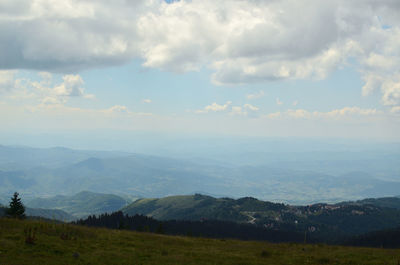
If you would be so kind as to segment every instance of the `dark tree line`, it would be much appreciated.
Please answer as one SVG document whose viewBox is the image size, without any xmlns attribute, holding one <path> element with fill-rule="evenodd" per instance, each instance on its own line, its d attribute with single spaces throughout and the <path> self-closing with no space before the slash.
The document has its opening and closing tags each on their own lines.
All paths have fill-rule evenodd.
<svg viewBox="0 0 400 265">
<path fill-rule="evenodd" d="M 75 222 L 75 224 L 98 227 L 104 227 L 112 229 L 122 229 L 156 233 L 161 233 L 171 235 L 179 235 L 214 238 L 224 238 L 246 240 L 260 240 L 272 242 L 296 242 L 300 243 L 304 242 L 304 234 L 294 231 L 279 229 L 275 230 L 263 228 L 259 226 L 222 221 L 213 220 L 195 221 L 172 220 L 168 221 L 160 221 L 143 215 L 127 216 L 120 211 L 109 214 L 102 214 L 99 216 L 90 216 L 86 219 Z M 335 242 L 335 244 L 343 245 L 362 246 L 392 248 L 400 247 L 400 226 L 399 228 L 379 231 L 352 237 L 347 237 Z M 325 242 L 321 238 L 315 237 L 311 234 L 307 234 L 307 243 Z"/>
<path fill-rule="evenodd" d="M 397 228 L 378 231 L 372 232 L 362 235 L 356 236 L 346 241 L 345 245 L 359 246 L 368 247 L 393 248 L 400 248 L 400 227 Z"/>
<path fill-rule="evenodd" d="M 198 221 L 185 221 L 181 220 L 161 221 L 142 215 L 128 216 L 119 211 L 111 214 L 103 214 L 99 216 L 90 216 L 86 219 L 75 222 L 76 224 L 99 227 L 104 227 L 114 229 L 123 229 L 147 232 L 160 233 L 171 235 L 182 235 L 199 237 L 220 238 L 226 238 L 246 240 L 263 240 L 271 242 L 304 242 L 304 234 L 292 231 L 276 230 L 267 229 L 259 226 L 250 225 L 231 222 L 210 220 Z M 313 238 L 309 238 L 307 242 L 313 242 Z"/>
</svg>

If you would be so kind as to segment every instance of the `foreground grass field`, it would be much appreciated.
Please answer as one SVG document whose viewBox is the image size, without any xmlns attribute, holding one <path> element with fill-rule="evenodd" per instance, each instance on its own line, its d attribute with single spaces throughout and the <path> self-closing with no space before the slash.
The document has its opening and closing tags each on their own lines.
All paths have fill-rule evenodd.
<svg viewBox="0 0 400 265">
<path fill-rule="evenodd" d="M 272 244 L 264 242 L 258 242 L 196 238 L 171 236 L 125 231 L 89 228 L 62 224 L 55 224 L 38 221 L 26 220 L 22 221 L 0 218 L 0 264 L 361 264 L 389 264 L 400 265 L 400 250 L 375 249 L 317 245 L 289 244 Z"/>
</svg>

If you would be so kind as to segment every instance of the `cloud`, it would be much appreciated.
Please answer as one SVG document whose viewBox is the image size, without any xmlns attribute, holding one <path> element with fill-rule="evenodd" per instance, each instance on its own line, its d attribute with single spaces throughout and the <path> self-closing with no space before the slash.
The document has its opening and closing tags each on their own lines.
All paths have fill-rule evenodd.
<svg viewBox="0 0 400 265">
<path fill-rule="evenodd" d="M 242 113 L 240 114 L 251 118 L 257 118 L 259 115 L 259 107 L 253 106 L 255 105 L 248 104 L 244 104 L 242 108 Z"/>
<path fill-rule="evenodd" d="M 278 105 L 282 105 L 283 104 L 282 100 L 281 102 L 279 98 L 276 98 L 276 104 Z"/>
<path fill-rule="evenodd" d="M 396 114 L 400 114 L 400 106 L 395 106 L 397 107 L 392 107 L 390 111 L 392 113 Z"/>
<path fill-rule="evenodd" d="M 388 76 L 383 76 L 382 74 L 368 73 L 364 74 L 364 79 L 366 82 L 363 88 L 363 96 L 367 96 L 375 91 L 380 90 L 382 94 L 382 98 L 381 100 L 383 105 L 389 106 L 400 105 L 400 70 L 399 74 Z M 400 68 L 400 63 L 399 66 Z"/>
<path fill-rule="evenodd" d="M 126 106 L 122 105 L 115 105 L 109 108 L 105 109 L 89 109 L 77 107 L 72 107 L 61 104 L 54 98 L 47 97 L 42 104 L 26 106 L 25 108 L 31 113 L 39 113 L 44 116 L 53 115 L 64 115 L 72 117 L 77 117 L 82 114 L 82 118 L 90 119 L 90 117 L 102 118 L 115 117 L 122 117 L 126 118 L 140 116 L 152 116 L 152 113 L 134 112 L 130 110 Z"/>
<path fill-rule="evenodd" d="M 86 110 L 88 111 L 114 115 L 126 115 L 131 117 L 134 116 L 150 116 L 154 115 L 152 113 L 138 112 L 133 112 L 128 109 L 129 108 L 123 105 L 115 105 L 107 109 L 101 110 Z"/>
<path fill-rule="evenodd" d="M 246 98 L 250 100 L 262 98 L 264 95 L 264 91 L 260 90 L 259 92 L 252 94 L 250 94 L 246 95 Z"/>
<path fill-rule="evenodd" d="M 217 112 L 222 112 L 230 109 L 232 103 L 231 101 L 227 101 L 224 105 L 220 105 L 215 102 L 207 106 L 203 108 L 205 109 L 195 111 L 196 113 L 200 113 Z"/>
<path fill-rule="evenodd" d="M 121 3 L 110 4 L 105 1 L 85 1 L 67 0 L 54 2 L 53 0 L 29 1 L 30 0 L 15 1 L 5 0 L 1 4 L 7 8 L 0 8 L 0 30 L 1 34 L 0 40 L 3 45 L 0 48 L 0 68 L 7 69 L 29 69 L 64 72 L 75 72 L 82 69 L 119 64 L 130 61 L 135 55 L 138 49 L 134 47 L 137 42 L 135 25 L 137 21 L 137 15 L 143 14 L 142 8 L 146 8 L 148 1 L 135 1 L 131 3 Z"/>
<path fill-rule="evenodd" d="M 400 105 L 400 79 L 396 79 L 398 80 L 389 80 L 383 83 L 381 87 L 382 93 L 383 93 L 382 100 L 383 104 L 388 106 L 399 105 Z"/>
<path fill-rule="evenodd" d="M 259 111 L 259 108 L 253 105 L 249 104 L 245 104 L 242 106 L 233 106 L 231 101 L 227 101 L 224 105 L 220 105 L 215 102 L 199 110 L 196 110 L 195 113 L 200 114 L 212 112 L 216 113 L 214 112 L 226 113 L 230 115 L 247 116 L 255 117 L 257 112 Z"/>
<path fill-rule="evenodd" d="M 49 104 L 61 104 L 62 102 L 58 99 L 55 97 L 45 97 L 44 99 L 43 97 L 42 104 L 48 105 Z"/>
<path fill-rule="evenodd" d="M 85 93 L 84 82 L 80 75 L 66 75 L 62 76 L 62 82 L 57 83 L 57 81 L 53 79 L 53 74 L 46 72 L 40 72 L 36 74 L 41 79 L 33 81 L 28 78 L 16 78 L 17 71 L 0 71 L 0 91 L 7 92 L 3 94 L 10 99 L 22 101 L 23 100 L 37 100 L 35 101 L 45 105 L 54 104 L 63 104 L 67 102 L 72 98 L 82 98 L 91 99 L 95 97 L 94 95 Z M 33 102 L 24 102 L 28 104 Z"/>
<path fill-rule="evenodd" d="M 247 116 L 253 118 L 258 117 L 258 114 L 259 108 L 250 104 L 245 104 L 242 106 L 232 106 L 232 108 L 230 112 L 229 113 L 230 115 Z"/>
<path fill-rule="evenodd" d="M 115 105 L 110 108 L 103 111 L 103 112 L 111 114 L 112 113 L 131 113 L 126 106 L 119 105 Z"/>
<path fill-rule="evenodd" d="M 152 100 L 150 99 L 143 99 L 142 102 L 144 103 L 148 103 L 146 104 L 152 103 Z"/>
<path fill-rule="evenodd" d="M 341 66 L 348 65 L 349 57 L 357 61 L 355 65 L 365 80 L 363 91 L 364 96 L 380 89 L 383 104 L 393 106 L 399 104 L 398 87 L 398 78 L 400 66 L 400 6 L 397 1 L 387 0 L 346 1 L 342 0 L 323 1 L 317 0 L 294 1 L 224 0 L 219 1 L 207 0 L 178 1 L 168 4 L 161 0 L 127 1 L 89 1 L 63 0 L 56 3 L 52 0 L 3 0 L 0 5 L 0 59 L 0 70 L 31 69 L 71 74 L 87 69 L 123 64 L 135 59 L 142 59 L 144 67 L 156 68 L 174 72 L 196 71 L 206 68 L 212 69 L 212 82 L 220 85 L 248 83 L 287 79 L 322 79 Z M 72 88 L 71 93 L 80 93 Z"/>
<path fill-rule="evenodd" d="M 364 116 L 364 117 L 381 115 L 385 113 L 376 109 L 363 109 L 355 106 L 353 107 L 345 107 L 341 109 L 335 109 L 327 112 L 315 111 L 310 111 L 302 109 L 289 109 L 284 112 L 278 112 L 267 114 L 266 117 L 272 119 L 291 119 L 289 118 L 298 119 L 338 119 L 351 117 Z"/>
<path fill-rule="evenodd" d="M 35 92 L 40 96 L 44 97 L 43 99 L 43 103 L 46 102 L 46 104 L 52 103 L 63 103 L 67 102 L 70 98 L 74 98 L 80 97 L 90 99 L 95 97 L 91 94 L 86 94 L 83 86 L 84 82 L 80 75 L 64 75 L 62 78 L 63 81 L 61 83 L 54 85 L 52 75 L 46 72 L 42 72 L 38 74 L 43 79 L 40 81 L 26 82 L 25 86 L 32 87 Z"/>
<path fill-rule="evenodd" d="M 82 79 L 79 75 L 67 75 L 63 76 L 63 83 L 53 88 L 57 96 L 58 96 L 79 97 L 84 95 L 82 94 L 84 94 L 82 86 L 84 83 Z"/>
<path fill-rule="evenodd" d="M 12 90 L 15 86 L 15 78 L 14 80 L 15 71 L 0 71 L 0 93 L 3 92 Z"/>
<path fill-rule="evenodd" d="M 51 73 L 47 72 L 39 72 L 38 75 L 39 76 L 42 78 L 42 82 L 51 83 L 53 77 Z"/>
<path fill-rule="evenodd" d="M 253 105 L 249 104 L 245 104 L 244 107 L 246 109 L 252 111 L 258 111 L 259 109 L 259 108 Z"/>
</svg>

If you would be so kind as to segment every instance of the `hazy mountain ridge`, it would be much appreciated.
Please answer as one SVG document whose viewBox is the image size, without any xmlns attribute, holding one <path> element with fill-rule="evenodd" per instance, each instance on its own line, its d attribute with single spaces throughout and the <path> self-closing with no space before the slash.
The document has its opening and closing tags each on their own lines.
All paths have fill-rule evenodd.
<svg viewBox="0 0 400 265">
<path fill-rule="evenodd" d="M 19 170 L 40 167 L 55 168 L 79 162 L 92 157 L 105 158 L 109 157 L 122 156 L 128 154 L 125 152 L 99 151 L 87 150 L 76 150 L 64 147 L 42 148 L 36 148 L 21 146 L 8 146 L 0 145 L 0 169 L 7 170 Z"/>
<path fill-rule="evenodd" d="M 65 222 L 67 222 L 75 220 L 77 218 L 62 210 L 56 209 L 47 209 L 35 208 L 25 207 L 25 212 L 26 216 L 31 217 L 36 217 L 45 218 L 49 220 L 55 220 Z M 5 216 L 6 212 L 6 207 L 1 205 L 0 206 L 0 217 Z"/>
<path fill-rule="evenodd" d="M 345 204 L 362 205 L 374 205 L 374 206 L 390 208 L 400 209 L 400 196 L 395 196 L 393 197 L 373 198 L 367 198 L 362 200 L 346 202 L 339 203 L 341 204 Z"/>
<path fill-rule="evenodd" d="M 250 196 L 264 200 L 297 204 L 303 204 L 321 202 L 336 202 L 366 198 L 398 195 L 400 188 L 400 163 L 396 164 L 400 156 L 394 151 L 386 152 L 380 150 L 375 156 L 377 163 L 370 163 L 375 154 L 368 152 L 364 155 L 359 151 L 357 159 L 347 161 L 354 153 L 336 152 L 281 152 L 274 154 L 269 150 L 264 153 L 256 152 L 252 157 L 242 156 L 242 163 L 237 162 L 240 157 L 233 152 L 227 156 L 233 157 L 231 163 L 220 163 L 215 155 L 209 159 L 193 159 L 189 156 L 185 159 L 180 159 L 120 152 L 83 151 L 61 148 L 37 149 L 33 148 L 0 146 L 0 201 L 5 203 L 12 192 L 19 191 L 26 201 L 38 197 L 62 194 L 70 196 L 84 190 L 101 193 L 108 193 L 134 197 L 161 197 L 177 194 L 193 194 L 199 191 L 209 194 L 220 194 L 236 198 Z M 344 164 L 349 164 L 340 171 L 352 170 L 343 174 L 333 175 L 308 169 L 311 165 L 317 169 L 326 168 L 327 173 L 336 166 Z M 365 169 L 367 164 L 370 169 L 376 164 L 375 169 L 367 173 L 359 170 Z M 300 165 L 304 165 L 303 169 L 299 171 Z M 297 156 L 299 161 L 293 162 Z M 291 164 L 296 162 L 297 166 Z M 249 160 L 254 159 L 253 163 Z"/>
<path fill-rule="evenodd" d="M 67 222 L 75 220 L 76 218 L 70 214 L 65 211 L 58 209 L 50 209 L 34 208 L 26 207 L 26 215 L 28 216 L 45 218 L 51 220 L 56 220 L 64 222 Z"/>
<path fill-rule="evenodd" d="M 58 196 L 46 198 L 37 198 L 27 202 L 26 204 L 31 207 L 38 208 L 51 209 L 55 209 L 62 210 L 70 214 L 73 219 L 87 217 L 88 215 L 114 212 L 120 209 L 125 206 L 128 202 L 127 200 L 119 196 L 111 194 L 103 194 L 90 192 L 86 191 L 83 191 L 71 196 L 56 195 Z"/>
</svg>

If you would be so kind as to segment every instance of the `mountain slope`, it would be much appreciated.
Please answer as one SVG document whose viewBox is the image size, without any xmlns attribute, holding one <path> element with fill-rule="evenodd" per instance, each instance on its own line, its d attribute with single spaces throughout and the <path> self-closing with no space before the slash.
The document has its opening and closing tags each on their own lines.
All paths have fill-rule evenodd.
<svg viewBox="0 0 400 265">
<path fill-rule="evenodd" d="M 139 199 L 121 210 L 128 215 L 143 214 L 161 220 L 169 220 L 173 219 L 186 220 L 197 220 L 208 219 L 229 221 L 242 222 L 250 222 L 252 219 L 248 213 L 257 210 L 266 212 L 285 208 L 284 204 L 277 204 L 268 202 L 264 202 L 251 198 L 244 198 L 237 200 L 226 198 L 215 198 L 208 196 L 197 194 L 196 195 L 178 196 L 174 196 L 157 199 Z"/>
<path fill-rule="evenodd" d="M 400 210 L 392 208 L 380 207 L 369 204 L 364 205 L 360 204 L 341 203 L 337 204 L 325 204 L 321 203 L 307 206 L 293 206 L 262 201 L 249 197 L 238 199 L 221 198 L 217 199 L 212 197 L 197 194 L 189 196 L 175 196 L 158 199 L 139 199 L 121 210 L 127 215 L 143 214 L 161 220 L 202 220 L 207 219 L 228 221 L 253 224 L 271 229 L 279 229 L 302 232 L 309 230 L 313 235 L 328 241 L 339 240 L 343 237 L 362 234 L 372 231 L 396 227 L 400 224 Z"/>
</svg>

